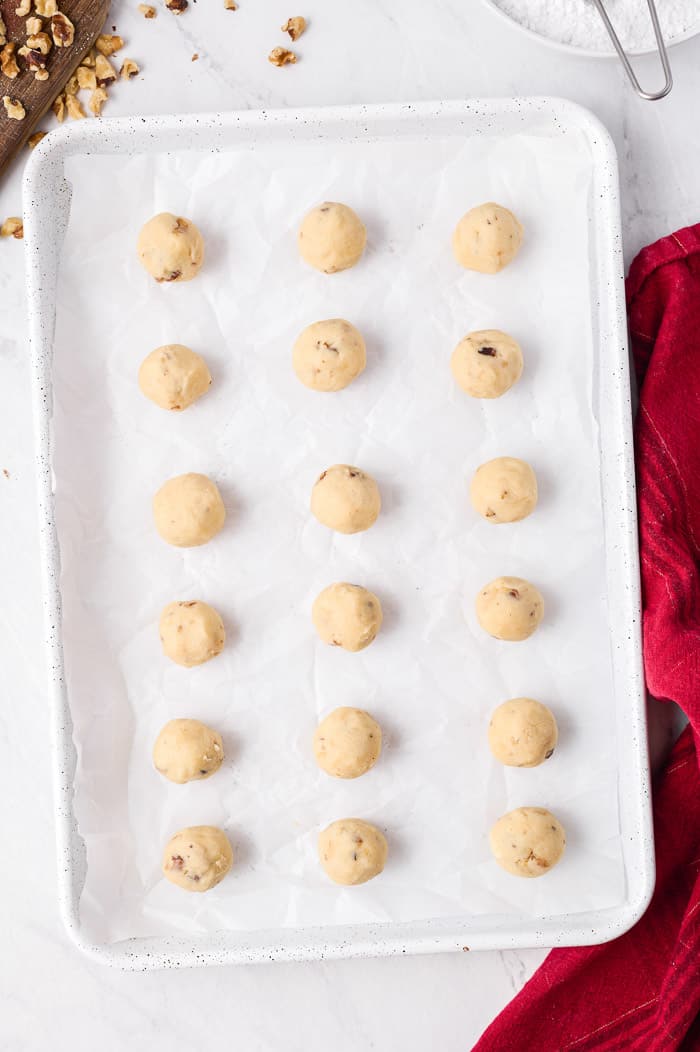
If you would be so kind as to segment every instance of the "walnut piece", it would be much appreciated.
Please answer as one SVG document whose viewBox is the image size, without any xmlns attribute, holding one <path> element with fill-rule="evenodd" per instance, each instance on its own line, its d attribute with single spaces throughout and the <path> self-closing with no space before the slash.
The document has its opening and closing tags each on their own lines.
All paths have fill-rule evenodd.
<svg viewBox="0 0 700 1052">
<path fill-rule="evenodd" d="M 106 57 L 99 52 L 96 57 L 95 67 L 97 86 L 104 87 L 117 80 L 117 73 L 115 69 Z"/>
<path fill-rule="evenodd" d="M 296 63 L 297 59 L 296 55 L 290 50 L 280 47 L 273 48 L 268 57 L 269 62 L 278 67 Z"/>
<path fill-rule="evenodd" d="M 28 37 L 26 42 L 26 46 L 33 51 L 38 51 L 41 55 L 46 56 L 51 49 L 52 45 L 51 39 L 47 33 L 43 32 L 39 32 Z"/>
<path fill-rule="evenodd" d="M 140 3 L 138 7 L 139 12 L 147 19 L 151 19 L 155 18 L 157 13 L 156 8 L 151 5 Z"/>
<path fill-rule="evenodd" d="M 113 54 L 124 46 L 124 42 L 121 36 L 115 35 L 102 34 L 96 39 L 95 46 L 98 52 L 104 56 L 108 57 Z"/>
<path fill-rule="evenodd" d="M 58 13 L 58 9 L 57 0 L 35 0 L 35 8 L 37 15 L 44 17 L 51 17 Z"/>
<path fill-rule="evenodd" d="M 27 36 L 30 36 L 41 32 L 43 24 L 42 20 L 37 17 L 33 16 L 26 19 L 25 28 Z"/>
<path fill-rule="evenodd" d="M 139 74 L 140 70 L 136 62 L 133 59 L 125 58 L 119 71 L 120 78 L 126 80 L 131 79 Z"/>
<path fill-rule="evenodd" d="M 71 74 L 64 88 L 64 93 L 68 96 L 76 96 L 80 88 L 79 80 L 76 71 L 76 73 Z"/>
<path fill-rule="evenodd" d="M 95 68 L 96 60 L 96 52 L 93 47 L 88 53 L 82 60 L 81 65 L 88 68 Z"/>
<path fill-rule="evenodd" d="M 167 8 L 172 12 L 178 15 L 185 11 L 188 6 L 188 0 L 165 0 Z"/>
<path fill-rule="evenodd" d="M 289 19 L 281 28 L 281 32 L 287 32 L 293 42 L 297 40 L 302 35 L 306 28 L 306 21 L 304 17 L 300 16 L 296 16 Z"/>
<path fill-rule="evenodd" d="M 82 65 L 76 71 L 77 82 L 80 89 L 94 91 L 97 86 L 96 74 L 94 70 Z"/>
<path fill-rule="evenodd" d="M 2 17 L 2 13 L 0 11 L 0 46 L 6 44 L 7 40 L 7 31 L 5 23 Z"/>
<path fill-rule="evenodd" d="M 4 221 L 0 227 L 0 236 L 5 237 L 12 237 L 16 239 L 23 239 L 23 222 L 21 218 L 17 217 L 10 217 Z"/>
<path fill-rule="evenodd" d="M 86 115 L 82 105 L 76 95 L 66 94 L 66 109 L 69 116 L 74 120 L 85 118 Z"/>
<path fill-rule="evenodd" d="M 65 92 L 61 92 L 54 100 L 51 107 L 56 118 L 59 123 L 63 123 L 66 113 L 66 105 L 67 97 Z"/>
<path fill-rule="evenodd" d="M 45 135 L 48 134 L 44 131 L 37 131 L 28 137 L 27 144 L 30 149 L 34 149 Z"/>
<path fill-rule="evenodd" d="M 16 120 L 21 120 L 25 118 L 26 114 L 25 108 L 18 99 L 13 99 L 6 94 L 3 98 L 3 102 L 8 118 Z"/>
<path fill-rule="evenodd" d="M 14 79 L 20 72 L 15 56 L 15 42 L 6 43 L 0 52 L 0 70 L 7 78 Z"/>
<path fill-rule="evenodd" d="M 39 81 L 44 81 L 48 80 L 50 75 L 48 70 L 42 66 L 35 69 L 34 74 L 35 79 Z"/>
<path fill-rule="evenodd" d="M 236 0 L 224 0 L 224 6 L 226 10 L 230 10 L 234 11 L 238 9 L 238 4 L 237 6 Z"/>
<path fill-rule="evenodd" d="M 53 40 L 56 47 L 68 47 L 73 44 L 75 31 L 73 24 L 67 16 L 60 12 L 52 15 L 50 23 Z"/>
<path fill-rule="evenodd" d="M 15 10 L 15 14 L 18 16 L 26 16 L 30 14 L 32 4 L 32 0 L 20 0 L 19 5 Z"/>
<path fill-rule="evenodd" d="M 101 116 L 102 108 L 108 97 L 107 91 L 102 87 L 98 86 L 91 94 L 89 102 L 89 108 L 94 115 L 98 117 Z"/>
</svg>

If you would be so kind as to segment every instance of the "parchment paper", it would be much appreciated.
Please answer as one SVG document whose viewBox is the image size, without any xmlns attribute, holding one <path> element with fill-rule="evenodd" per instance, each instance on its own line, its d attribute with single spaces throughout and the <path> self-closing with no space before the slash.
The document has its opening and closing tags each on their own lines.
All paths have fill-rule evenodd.
<svg viewBox="0 0 700 1052">
<path fill-rule="evenodd" d="M 626 892 L 618 824 L 616 757 L 597 428 L 593 400 L 594 357 L 587 215 L 591 162 L 584 137 L 528 137 L 263 146 L 226 153 L 72 158 L 66 167 L 74 199 L 61 265 L 55 351 L 55 467 L 67 675 L 78 753 L 75 806 L 89 861 L 80 912 L 87 932 L 104 941 L 165 932 L 267 928 L 490 913 L 544 916 L 618 904 Z M 568 829 L 565 861 L 541 881 L 521 881 L 501 871 L 489 856 L 487 830 L 504 811 L 523 804 L 550 806 Z M 367 337 L 368 367 L 361 378 L 342 394 L 322 395 L 301 387 L 291 368 L 291 344 L 306 323 L 337 315 L 353 321 Z M 205 471 L 219 484 L 228 509 L 227 526 L 211 544 L 191 551 L 170 548 L 155 534 L 151 498 L 165 479 L 187 471 Z M 455 388 L 448 365 L 453 346 L 469 329 L 501 327 L 522 341 L 527 366 L 520 384 L 499 401 L 475 402 Z M 523 694 L 551 704 L 560 724 L 560 745 L 552 760 L 535 770 L 505 770 L 491 758 L 485 737 L 489 714 L 499 702 Z M 294 237 L 300 216 L 325 197 L 355 206 L 369 228 L 369 246 L 361 266 L 332 278 L 314 273 L 298 260 Z M 464 272 L 451 259 L 451 230 L 467 207 L 491 198 L 513 208 L 526 226 L 526 243 L 515 264 L 495 278 Z M 376 769 L 357 781 L 333 780 L 316 769 L 310 743 L 317 720 L 339 704 L 366 707 L 383 726 L 386 746 Z M 330 534 L 307 511 L 311 487 L 320 470 L 336 462 L 355 463 L 378 478 L 384 505 L 372 530 L 352 537 Z M 380 594 L 386 621 L 377 642 L 359 655 L 317 642 L 309 610 L 317 591 L 337 579 L 361 583 Z M 187 895 L 160 877 L 161 848 L 176 829 L 199 822 L 223 826 L 238 856 L 231 875 L 209 895 Z M 190 216 L 207 240 L 206 267 L 190 284 L 158 286 L 139 268 L 134 249 L 141 224 L 161 209 Z M 330 884 L 316 860 L 316 833 L 332 819 L 363 816 L 386 831 L 390 860 L 381 878 L 351 890 Z M 505 453 L 525 458 L 536 468 L 542 497 L 535 515 L 518 525 L 494 526 L 476 517 L 466 495 L 472 471 L 483 461 Z M 205 355 L 215 381 L 209 394 L 183 414 L 166 414 L 141 396 L 135 377 L 142 357 L 165 342 L 183 342 Z M 170 785 L 151 767 L 151 744 L 167 718 L 199 717 L 222 732 L 228 760 L 215 778 L 185 786 Z M 161 654 L 156 623 L 164 603 L 201 597 L 222 612 L 230 639 L 223 656 L 196 670 L 179 669 Z M 524 644 L 498 643 L 479 630 L 472 606 L 479 587 L 501 573 L 534 580 L 546 598 L 546 619 L 537 634 Z"/>
</svg>

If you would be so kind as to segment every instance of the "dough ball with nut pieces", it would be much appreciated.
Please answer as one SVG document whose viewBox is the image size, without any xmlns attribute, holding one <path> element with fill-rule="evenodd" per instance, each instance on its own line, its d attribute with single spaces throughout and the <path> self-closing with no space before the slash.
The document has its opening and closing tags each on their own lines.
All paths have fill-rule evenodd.
<svg viewBox="0 0 700 1052">
<path fill-rule="evenodd" d="M 138 380 L 142 393 L 159 407 L 171 411 L 182 411 L 191 405 L 207 391 L 212 382 L 211 375 L 204 359 L 185 345 L 171 344 L 156 348 L 144 359 L 139 369 Z"/>
<path fill-rule="evenodd" d="M 382 608 L 378 597 L 364 587 L 346 582 L 338 582 L 327 587 L 316 597 L 312 609 L 312 621 L 321 640 L 325 643 L 352 652 L 361 651 L 371 644 L 377 636 L 383 620 Z"/>
<path fill-rule="evenodd" d="M 205 602 L 198 600 L 172 601 L 162 611 L 159 624 L 159 632 L 163 653 L 178 665 L 189 668 L 201 665 L 221 653 L 225 643 L 225 631 L 222 619 L 216 610 Z"/>
<path fill-rule="evenodd" d="M 158 283 L 171 283 L 188 281 L 195 277 L 201 268 L 204 260 L 204 243 L 201 233 L 193 222 L 183 217 L 164 212 L 152 217 L 142 228 L 138 237 L 137 251 L 139 259 L 146 270 Z"/>
<path fill-rule="evenodd" d="M 336 883 L 344 885 L 358 885 L 364 883 L 380 874 L 385 866 L 388 850 L 386 839 L 376 827 L 366 821 L 355 818 L 348 818 L 333 822 L 319 834 L 318 850 L 321 864 L 327 875 Z"/>
<path fill-rule="evenodd" d="M 311 498 L 311 511 L 318 521 L 329 528 L 345 534 L 352 534 L 366 530 L 372 526 L 378 517 L 381 507 L 381 499 L 377 484 L 373 478 L 357 467 L 344 464 L 338 464 L 330 467 L 321 474 L 314 485 Z"/>
<path fill-rule="evenodd" d="M 524 578 L 506 576 L 497 578 L 482 588 L 476 599 L 476 613 L 481 627 L 490 635 L 497 639 L 507 641 L 521 641 L 530 637 L 540 624 L 544 613 L 544 600 L 538 589 Z"/>
<path fill-rule="evenodd" d="M 162 871 L 165 877 L 174 884 L 187 891 L 200 893 L 208 891 L 220 883 L 229 871 L 233 863 L 233 850 L 224 832 L 217 827 L 203 825 L 184 828 L 175 834 L 168 842 L 164 850 L 162 861 Z"/>
<path fill-rule="evenodd" d="M 529 768 L 538 766 L 553 755 L 558 739 L 558 729 L 554 715 L 548 707 L 531 698 L 521 697 L 505 701 L 494 710 L 490 721 L 488 731 L 489 746 L 494 757 L 506 766 Z"/>
<path fill-rule="evenodd" d="M 225 508 L 217 486 L 207 476 L 197 473 L 189 473 L 169 479 L 157 492 L 153 500 L 154 521 L 159 535 L 168 543 L 177 547 L 191 547 L 200 546 L 211 540 L 223 527 L 226 516 Z"/>
<path fill-rule="evenodd" d="M 454 255 L 457 262 L 467 269 L 489 274 L 497 273 L 510 263 L 518 253 L 523 239 L 523 227 L 512 212 L 500 205 L 493 202 L 488 202 L 473 208 L 463 215 L 455 229 L 452 242 Z"/>
<path fill-rule="evenodd" d="M 382 744 L 382 734 L 380 726 L 365 710 L 349 707 L 341 707 L 334 710 L 319 723 L 315 732 L 313 742 L 314 753 L 318 766 L 329 775 L 345 779 L 354 779 L 364 774 L 374 766 L 380 755 Z"/>
<path fill-rule="evenodd" d="M 535 509 L 538 497 L 537 479 L 531 465 L 520 459 L 506 456 L 493 459 L 480 466 L 473 476 L 470 488 L 471 503 L 476 511 L 489 522 L 496 524 L 517 522 L 529 516 Z"/>
<path fill-rule="evenodd" d="M 337 392 L 348 386 L 366 367 L 366 349 L 363 337 L 353 325 L 342 319 L 330 319 L 316 322 L 304 329 L 295 342 L 293 350 L 293 367 L 298 378 L 309 389 L 324 392 Z"/>
<path fill-rule="evenodd" d="M 496 861 L 503 869 L 516 876 L 530 878 L 542 876 L 553 868 L 562 857 L 566 844 L 565 830 L 553 814 L 544 808 L 536 807 L 520 807 L 501 817 L 492 828 L 489 835 L 490 847 Z"/>
<path fill-rule="evenodd" d="M 358 262 L 364 251 L 366 243 L 366 228 L 355 212 L 345 204 L 327 201 L 315 207 L 304 217 L 298 232 L 298 249 L 303 260 L 315 269 L 327 274 L 332 274 L 350 268 Z"/>
<path fill-rule="evenodd" d="M 501 330 L 480 330 L 468 334 L 456 345 L 451 358 L 451 369 L 455 380 L 461 389 L 472 397 L 482 399 L 494 399 L 502 396 L 519 380 L 523 369 L 523 356 L 519 343 Z"/>
<path fill-rule="evenodd" d="M 153 760 L 156 770 L 170 781 L 179 784 L 206 779 L 219 770 L 224 759 L 223 742 L 219 733 L 197 719 L 171 719 L 160 731 L 153 748 Z"/>
</svg>

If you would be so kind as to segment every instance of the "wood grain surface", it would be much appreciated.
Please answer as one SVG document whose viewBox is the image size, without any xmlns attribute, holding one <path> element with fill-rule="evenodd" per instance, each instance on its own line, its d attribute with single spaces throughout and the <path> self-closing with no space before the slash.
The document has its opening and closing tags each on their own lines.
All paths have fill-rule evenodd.
<svg viewBox="0 0 700 1052">
<path fill-rule="evenodd" d="M 110 0 L 59 0 L 58 7 L 71 21 L 75 28 L 74 44 L 63 48 L 52 47 L 46 62 L 49 78 L 44 81 L 37 80 L 31 71 L 26 69 L 22 57 L 16 57 L 21 71 L 17 77 L 11 79 L 0 73 L 0 97 L 7 95 L 20 101 L 25 108 L 26 116 L 21 120 L 10 119 L 0 104 L 0 175 L 37 126 L 57 95 L 62 91 L 70 76 L 93 45 L 104 26 L 110 8 Z M 0 0 L 0 7 L 7 30 L 8 41 L 16 42 L 17 50 L 26 42 L 26 15 L 19 16 L 15 13 L 21 0 Z M 49 19 L 44 19 L 44 30 L 50 34 Z"/>
</svg>

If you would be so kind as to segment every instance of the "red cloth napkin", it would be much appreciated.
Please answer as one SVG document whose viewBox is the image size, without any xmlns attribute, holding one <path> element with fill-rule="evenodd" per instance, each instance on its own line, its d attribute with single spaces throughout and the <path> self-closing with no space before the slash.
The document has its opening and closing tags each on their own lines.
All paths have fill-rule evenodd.
<svg viewBox="0 0 700 1052">
<path fill-rule="evenodd" d="M 640 390 L 640 404 L 636 425 L 636 450 L 643 598 L 644 663 L 648 689 L 656 698 L 678 702 L 691 721 L 674 747 L 664 770 L 655 782 L 654 814 L 657 861 L 656 891 L 645 915 L 628 933 L 602 946 L 553 950 L 531 980 L 480 1038 L 473 1052 L 624 1050 L 628 1052 L 700 1051 L 700 775 L 696 737 L 700 731 L 700 224 L 681 230 L 644 249 L 632 264 L 626 287 L 631 339 Z"/>
</svg>

